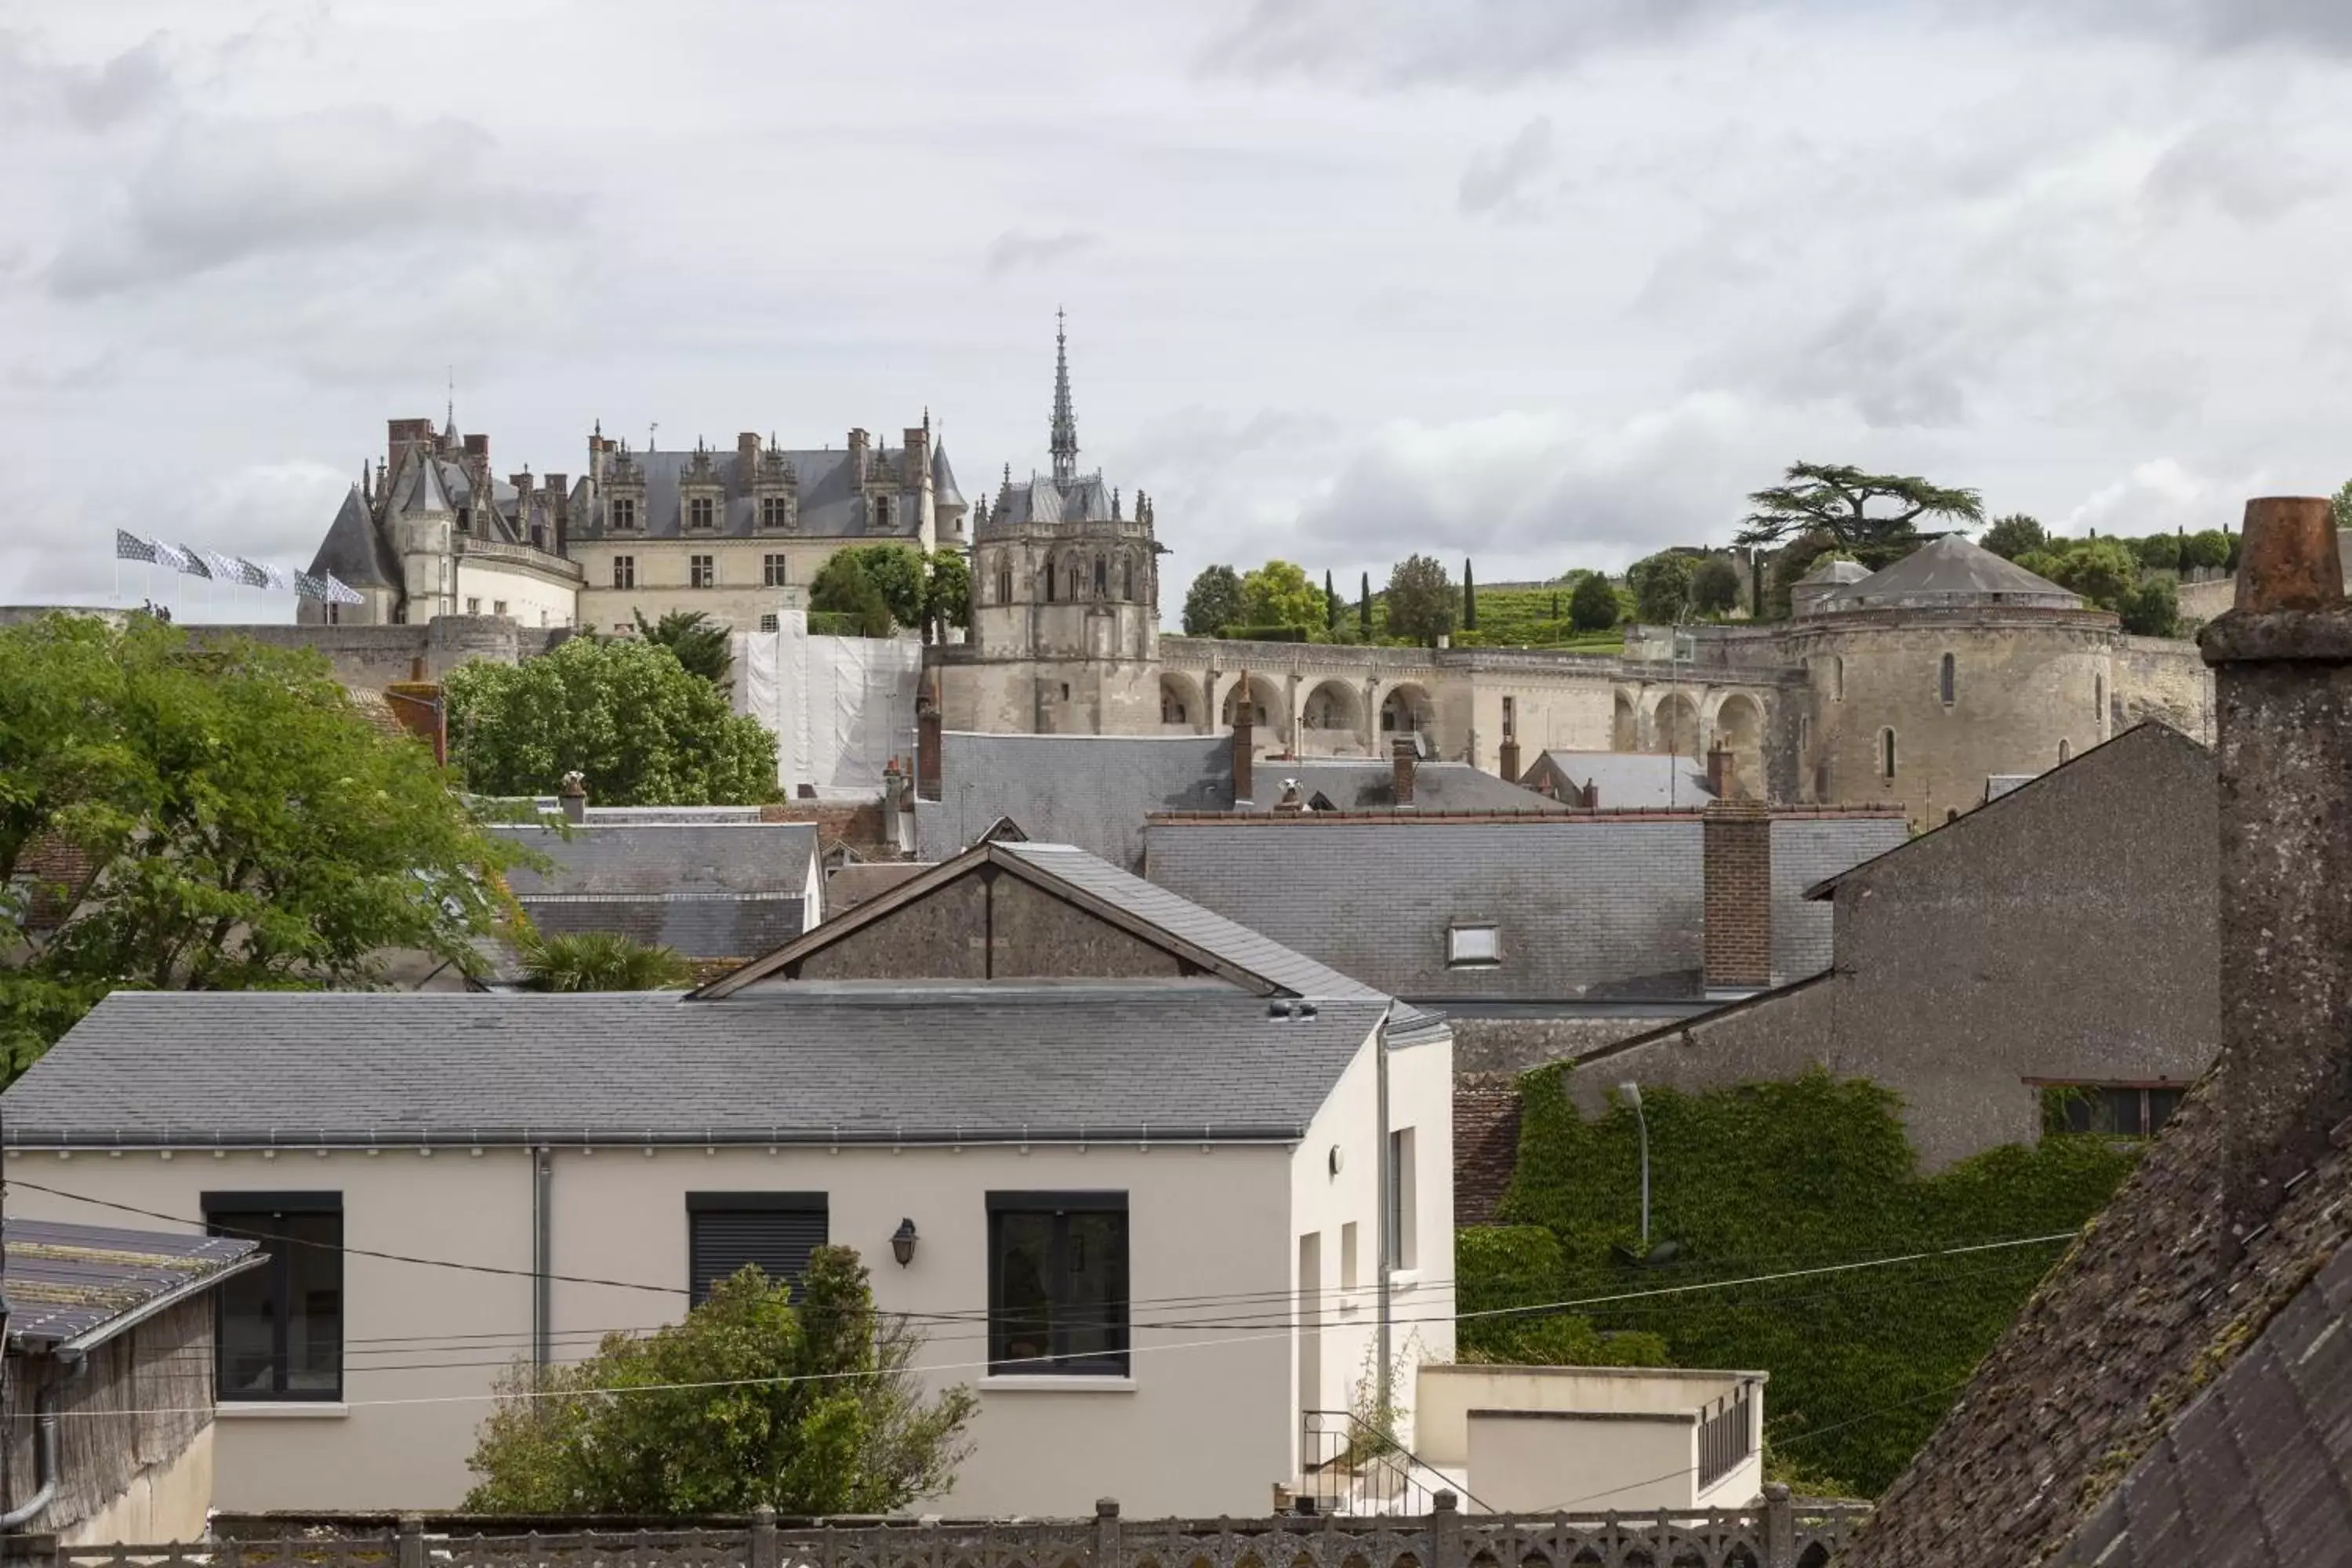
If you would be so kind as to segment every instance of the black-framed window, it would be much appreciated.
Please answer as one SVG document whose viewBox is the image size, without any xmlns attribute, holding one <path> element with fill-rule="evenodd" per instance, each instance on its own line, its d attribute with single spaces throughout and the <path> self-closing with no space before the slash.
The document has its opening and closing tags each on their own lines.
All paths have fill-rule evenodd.
<svg viewBox="0 0 2352 1568">
<path fill-rule="evenodd" d="M 989 1226 L 990 1371 L 1000 1374 L 1125 1375 L 1129 1371 L 1129 1199 L 1125 1192 L 992 1192 L 987 1194 Z"/>
<path fill-rule="evenodd" d="M 799 1283 L 814 1250 L 828 1242 L 828 1195 L 822 1192 L 690 1192 L 686 1194 L 689 1234 L 689 1303 L 698 1305 L 709 1297 L 714 1285 L 755 1264 L 771 1281 Z"/>
<path fill-rule="evenodd" d="M 2158 1132 L 2180 1102 L 2186 1087 L 2092 1085 L 2044 1086 L 2044 1131 L 2053 1133 L 2086 1133 L 2129 1137 L 2152 1136 Z"/>
<path fill-rule="evenodd" d="M 715 559 L 713 555 L 698 553 L 689 555 L 689 586 L 698 589 L 707 589 L 715 586 Z"/>
<path fill-rule="evenodd" d="M 787 557 L 781 553 L 767 553 L 763 558 L 764 586 L 772 587 L 787 585 Z"/>
<path fill-rule="evenodd" d="M 342 1398 L 343 1298 L 343 1221 L 341 1194 L 337 1192 L 229 1192 L 203 1194 L 202 1203 L 210 1234 L 256 1240 L 268 1258 L 262 1266 L 230 1278 L 215 1289 L 217 1394 L 222 1401 L 333 1401 Z"/>
<path fill-rule="evenodd" d="M 631 497 L 615 497 L 609 501 L 609 520 L 611 528 L 620 531 L 634 531 L 636 526 L 636 500 Z"/>
<path fill-rule="evenodd" d="M 713 498 L 706 496 L 697 496 L 688 499 L 688 527 L 699 531 L 707 531 L 715 527 L 715 505 Z"/>
</svg>

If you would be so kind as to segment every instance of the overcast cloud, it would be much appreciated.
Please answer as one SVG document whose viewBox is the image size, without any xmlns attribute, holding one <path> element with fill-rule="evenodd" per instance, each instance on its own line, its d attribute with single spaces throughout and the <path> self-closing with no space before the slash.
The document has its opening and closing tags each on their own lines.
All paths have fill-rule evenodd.
<svg viewBox="0 0 2352 1568">
<path fill-rule="evenodd" d="M 606 0 L 340 0 L 334 5 L 17 0 L 0 37 L 0 399 L 17 458 L 0 540 L 0 601 L 106 598 L 116 526 L 301 566 L 390 417 L 439 413 L 453 373 L 459 426 L 489 433 L 498 468 L 578 473 L 591 426 L 667 445 L 756 430 L 810 446 L 916 424 L 928 407 L 969 494 L 1045 464 L 1055 307 L 1067 306 L 1083 463 L 1157 500 L 1172 615 L 1200 566 L 1283 554 L 1347 584 L 1421 549 L 1495 583 L 1728 537 L 1745 495 L 1801 458 L 1920 472 L 2077 532 L 2221 525 L 2255 491 L 2330 491 L 2352 471 L 2338 391 L 2351 376 L 2352 6 L 2328 0 L 1174 0 L 1112 7 L 1031 0 L 976 7 L 677 3 L 660 15 Z M 255 597 L 215 615 L 284 613 Z"/>
</svg>

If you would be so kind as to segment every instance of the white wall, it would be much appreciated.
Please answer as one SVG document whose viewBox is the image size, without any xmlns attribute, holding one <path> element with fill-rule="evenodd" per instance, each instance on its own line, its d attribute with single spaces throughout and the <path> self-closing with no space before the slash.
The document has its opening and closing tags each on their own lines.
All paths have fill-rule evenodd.
<svg viewBox="0 0 2352 1568">
<path fill-rule="evenodd" d="M 457 558 L 455 613 L 465 615 L 506 615 L 523 627 L 561 627 L 573 625 L 578 605 L 578 586 L 490 559 L 461 555 Z"/>
<path fill-rule="evenodd" d="M 1619 1510 L 1636 1512 L 1667 1507 L 1693 1507 L 1698 1426 L 1694 1415 L 1649 1414 L 1599 1417 L 1556 1412 L 1480 1410 L 1468 1419 L 1467 1485 L 1478 1507 L 1499 1513 Z"/>
</svg>

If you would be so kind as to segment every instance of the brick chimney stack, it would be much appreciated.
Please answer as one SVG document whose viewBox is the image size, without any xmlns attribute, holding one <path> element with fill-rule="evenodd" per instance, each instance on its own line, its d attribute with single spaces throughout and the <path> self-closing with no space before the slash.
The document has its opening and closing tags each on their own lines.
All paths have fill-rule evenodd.
<svg viewBox="0 0 2352 1568">
<path fill-rule="evenodd" d="M 1241 671 L 1234 699 L 1234 715 L 1232 737 L 1232 780 L 1233 804 L 1235 809 L 1244 809 L 1254 801 L 1254 698 L 1246 668 Z"/>
<path fill-rule="evenodd" d="M 1707 994 L 1753 992 L 1771 985 L 1771 815 L 1763 802 L 1719 800 L 1706 806 L 1703 815 L 1703 984 Z"/>
<path fill-rule="evenodd" d="M 916 769 L 916 794 L 921 799 L 934 801 L 942 800 L 941 715 L 935 700 L 927 693 L 919 706 Z"/>
<path fill-rule="evenodd" d="M 1711 795 L 1720 800 L 1732 799 L 1735 794 L 1736 768 L 1733 752 L 1718 740 L 1709 750 L 1706 760 L 1707 786 Z"/>
<path fill-rule="evenodd" d="M 2222 1110 L 2224 1243 L 2231 1247 L 2274 1213 L 2285 1184 L 2327 1150 L 2329 1130 L 2352 1112 L 2352 622 L 2328 500 L 2319 499 L 2253 499 L 2246 506 L 2234 608 L 2200 634 L 2202 656 L 2214 671 L 2219 752 L 2221 1048 L 2216 1092 Z"/>
<path fill-rule="evenodd" d="M 853 428 L 847 434 L 847 449 L 853 483 L 861 486 L 868 480 L 870 458 L 869 433 L 862 428 Z"/>
<path fill-rule="evenodd" d="M 1414 805 L 1415 775 L 1418 754 L 1417 742 L 1410 735 L 1400 735 L 1393 740 L 1391 750 L 1392 777 L 1392 805 L 1399 808 L 1408 808 Z"/>
<path fill-rule="evenodd" d="M 1499 764 L 1504 781 L 1515 784 L 1520 783 L 1520 749 L 1515 735 L 1507 734 L 1499 747 Z"/>
</svg>

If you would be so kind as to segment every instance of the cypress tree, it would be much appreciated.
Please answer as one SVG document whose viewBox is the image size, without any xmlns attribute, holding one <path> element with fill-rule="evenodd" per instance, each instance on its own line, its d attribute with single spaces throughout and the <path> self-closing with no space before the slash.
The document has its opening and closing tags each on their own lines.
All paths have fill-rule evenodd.
<svg viewBox="0 0 2352 1568">
<path fill-rule="evenodd" d="M 1373 629 L 1371 600 L 1368 572 L 1361 574 L 1359 610 L 1359 627 L 1363 637 L 1368 640 L 1371 637 Z"/>
<path fill-rule="evenodd" d="M 1337 596 L 1331 572 L 1327 567 L 1325 589 L 1327 617 L 1327 628 L 1336 631 L 1339 619 L 1340 603 Z"/>
<path fill-rule="evenodd" d="M 1475 631 L 1477 626 L 1475 582 L 1473 577 L 1471 562 L 1465 557 L 1464 582 L 1464 612 L 1462 624 L 1464 631 Z"/>
</svg>

